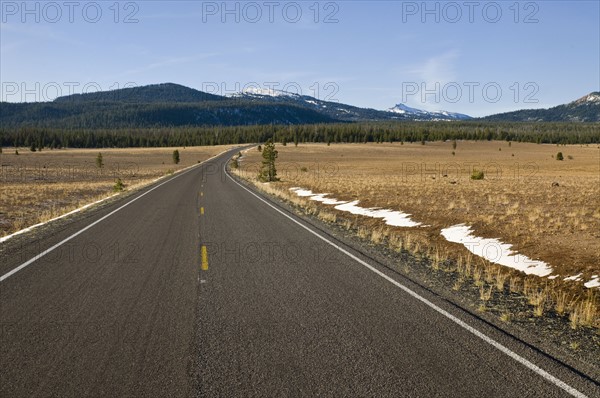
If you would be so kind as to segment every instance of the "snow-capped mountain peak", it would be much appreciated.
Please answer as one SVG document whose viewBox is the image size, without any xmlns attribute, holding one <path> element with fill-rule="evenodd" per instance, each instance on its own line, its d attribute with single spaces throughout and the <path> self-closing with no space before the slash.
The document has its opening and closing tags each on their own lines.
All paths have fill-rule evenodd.
<svg viewBox="0 0 600 398">
<path fill-rule="evenodd" d="M 574 104 L 582 104 L 586 103 L 591 104 L 600 104 L 600 92 L 593 92 L 589 94 L 575 101 L 574 100 Z"/>
<path fill-rule="evenodd" d="M 423 114 L 428 112 L 421 110 L 407 106 L 401 103 L 396 105 L 388 110 L 390 112 L 402 114 Z"/>
<path fill-rule="evenodd" d="M 255 96 L 278 97 L 298 97 L 298 94 L 276 89 L 256 87 L 249 87 L 244 89 L 239 93 L 238 93 L 233 96 L 242 96 L 246 95 Z"/>
<path fill-rule="evenodd" d="M 600 94 L 596 93 L 594 93 L 589 95 L 588 94 L 587 101 L 590 102 L 600 102 Z"/>
<path fill-rule="evenodd" d="M 442 110 L 438 111 L 427 111 L 410 107 L 401 103 L 396 105 L 392 108 L 388 109 L 388 112 L 411 116 L 427 117 L 433 120 L 462 120 L 471 119 L 471 117 L 467 115 L 463 114 L 445 111 Z"/>
</svg>

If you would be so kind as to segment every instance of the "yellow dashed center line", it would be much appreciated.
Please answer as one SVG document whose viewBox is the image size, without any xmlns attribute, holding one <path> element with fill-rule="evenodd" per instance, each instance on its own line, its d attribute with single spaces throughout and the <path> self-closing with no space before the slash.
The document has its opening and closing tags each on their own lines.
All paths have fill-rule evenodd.
<svg viewBox="0 0 600 398">
<path fill-rule="evenodd" d="M 203 271 L 207 271 L 208 269 L 208 255 L 206 246 L 203 245 L 201 248 L 201 258 L 202 256 L 201 268 Z"/>
<path fill-rule="evenodd" d="M 206 246 L 202 245 L 201 248 L 201 270 L 206 271 L 208 270 L 208 255 Z M 200 215 L 204 215 L 205 212 L 204 207 L 200 207 Z M 200 198 L 204 195 L 202 191 L 199 192 Z"/>
</svg>

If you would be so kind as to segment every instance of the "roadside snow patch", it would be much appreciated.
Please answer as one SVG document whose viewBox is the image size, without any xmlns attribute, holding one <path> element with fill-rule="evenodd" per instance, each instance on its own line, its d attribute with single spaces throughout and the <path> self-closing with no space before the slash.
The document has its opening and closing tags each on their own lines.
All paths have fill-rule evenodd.
<svg viewBox="0 0 600 398">
<path fill-rule="evenodd" d="M 325 196 L 330 195 L 328 194 L 317 194 L 311 197 L 310 196 L 310 200 L 317 201 L 327 205 L 337 205 L 347 203 L 346 201 L 340 201 L 336 199 L 332 198 L 326 198 Z"/>
<path fill-rule="evenodd" d="M 413 227 L 421 225 L 421 224 L 410 219 L 409 214 L 389 209 L 371 208 L 365 208 L 358 206 L 359 201 L 357 200 L 352 202 L 340 201 L 334 198 L 326 198 L 327 194 L 328 193 L 316 194 L 309 190 L 306 190 L 298 187 L 294 187 L 289 189 L 301 197 L 307 197 L 311 200 L 317 201 L 327 205 L 335 205 L 335 209 L 353 214 L 376 218 L 382 218 L 387 225 L 402 227 Z"/>
<path fill-rule="evenodd" d="M 316 195 L 310 190 L 306 190 L 299 188 L 290 188 L 290 190 L 291 190 L 297 194 L 299 196 L 304 197 L 308 197 Z"/>
<path fill-rule="evenodd" d="M 406 227 L 413 227 L 421 225 L 421 224 L 410 219 L 410 214 L 405 213 L 388 209 L 369 208 L 365 208 L 358 206 L 359 201 L 357 200 L 352 202 L 347 203 L 336 206 L 335 209 L 351 213 L 352 214 L 362 215 L 374 218 L 383 218 L 386 224 L 393 226 Z"/>
<path fill-rule="evenodd" d="M 442 229 L 441 233 L 447 241 L 463 244 L 469 251 L 478 256 L 482 257 L 491 262 L 505 266 L 530 274 L 542 277 L 550 275 L 553 270 L 546 262 L 531 259 L 512 250 L 512 245 L 504 243 L 496 239 L 485 238 L 474 236 L 470 227 L 464 224 L 460 224 L 448 228 Z"/>
<path fill-rule="evenodd" d="M 592 275 L 592 279 L 584 284 L 585 287 L 588 288 L 593 288 L 600 287 L 600 277 L 597 275 Z"/>
<path fill-rule="evenodd" d="M 582 273 L 580 273 L 578 274 L 570 277 L 566 277 L 562 280 L 567 281 L 578 281 L 582 279 Z"/>
</svg>

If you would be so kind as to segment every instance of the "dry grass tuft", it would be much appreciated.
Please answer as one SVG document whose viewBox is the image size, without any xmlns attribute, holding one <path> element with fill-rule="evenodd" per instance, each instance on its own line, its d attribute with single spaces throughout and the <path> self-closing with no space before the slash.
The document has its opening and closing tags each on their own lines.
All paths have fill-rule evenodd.
<svg viewBox="0 0 600 398">
<path fill-rule="evenodd" d="M 480 287 L 480 299 L 485 302 L 489 301 L 491 298 L 493 293 L 494 285 L 491 285 L 486 288 L 483 284 Z"/>
<path fill-rule="evenodd" d="M 600 313 L 597 304 L 597 297 L 595 292 L 589 291 L 585 298 L 576 304 L 574 309 L 570 312 L 569 318 L 572 328 L 575 329 L 579 326 L 600 327 Z"/>
<path fill-rule="evenodd" d="M 508 312 L 504 311 L 506 312 L 501 313 L 500 318 L 501 321 L 506 323 L 510 323 L 512 319 L 512 314 Z"/>
</svg>

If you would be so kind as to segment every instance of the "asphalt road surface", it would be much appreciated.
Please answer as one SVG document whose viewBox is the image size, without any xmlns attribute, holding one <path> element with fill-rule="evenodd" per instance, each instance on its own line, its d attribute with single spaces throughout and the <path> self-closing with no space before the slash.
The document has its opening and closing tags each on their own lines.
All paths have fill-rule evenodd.
<svg viewBox="0 0 600 398">
<path fill-rule="evenodd" d="M 84 215 L 50 233 L 34 235 L 28 242 L 3 252 L 0 267 L 0 397 L 212 397 L 220 396 L 449 397 L 600 397 L 598 385 L 440 300 L 342 245 L 338 248 L 314 233 L 304 222 L 262 200 L 223 173 L 227 153 L 136 194 Z"/>
</svg>

